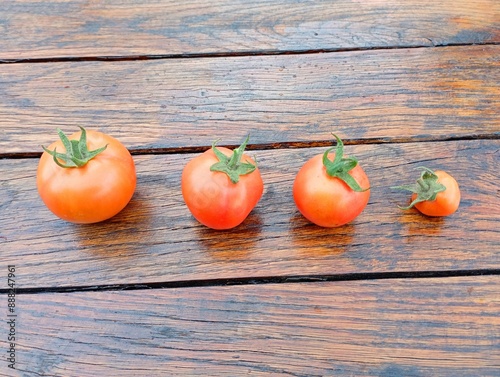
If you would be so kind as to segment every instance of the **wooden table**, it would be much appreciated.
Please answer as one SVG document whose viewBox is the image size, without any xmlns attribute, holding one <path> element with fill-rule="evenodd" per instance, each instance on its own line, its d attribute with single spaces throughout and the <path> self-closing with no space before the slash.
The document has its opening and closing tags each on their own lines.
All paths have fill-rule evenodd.
<svg viewBox="0 0 500 377">
<path fill-rule="evenodd" d="M 496 0 L 323 1 L 75 0 L 45 1 L 4 0 L 0 4 L 0 250 L 2 326 L 0 376 L 270 376 L 500 376 L 500 174 L 500 2 Z M 42 145 L 55 141 L 57 126 L 70 134 L 80 125 L 108 133 L 123 142 L 133 155 L 138 175 L 137 191 L 126 209 L 109 221 L 92 225 L 71 225 L 51 215 L 37 195 L 35 176 Z M 234 230 L 222 232 L 207 229 L 193 220 L 180 194 L 180 175 L 185 164 L 221 137 L 221 145 L 236 146 L 250 133 L 249 153 L 257 158 L 265 184 L 264 196 L 246 221 Z M 372 183 L 368 207 L 352 224 L 324 230 L 307 222 L 295 208 L 290 190 L 295 174 L 305 161 L 334 143 L 332 131 L 344 139 L 347 154 L 357 155 Z M 458 212 L 447 218 L 426 218 L 414 210 L 403 212 L 396 206 L 407 203 L 408 194 L 391 190 L 391 186 L 414 181 L 418 165 L 450 171 L 459 181 L 463 198 Z M 8 266 L 15 266 L 15 311 L 9 312 Z M 8 367 L 13 346 L 15 371 Z"/>
</svg>

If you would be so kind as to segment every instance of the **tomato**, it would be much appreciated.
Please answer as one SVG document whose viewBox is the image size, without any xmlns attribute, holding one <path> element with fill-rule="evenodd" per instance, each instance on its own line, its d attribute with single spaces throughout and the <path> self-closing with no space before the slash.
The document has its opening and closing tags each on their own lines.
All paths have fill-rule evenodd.
<svg viewBox="0 0 500 377">
<path fill-rule="evenodd" d="M 305 163 L 297 174 L 293 186 L 293 196 L 297 207 L 304 217 L 317 225 L 324 227 L 337 227 L 352 221 L 363 211 L 367 204 L 370 196 L 369 183 L 368 177 L 355 158 L 347 158 L 343 156 L 343 143 L 336 135 L 337 145 L 335 153 L 330 153 L 334 148 L 327 149 L 324 154 L 315 156 Z"/>
<path fill-rule="evenodd" d="M 87 131 L 81 127 L 81 131 L 67 137 L 58 129 L 61 140 L 55 142 L 46 148 L 40 159 L 37 172 L 37 184 L 39 195 L 49 210 L 62 219 L 75 223 L 95 223 L 111 218 L 123 209 L 128 203 L 132 197 L 136 186 L 136 175 L 134 162 L 129 152 L 119 141 L 108 135 L 97 131 Z"/>
<path fill-rule="evenodd" d="M 441 170 L 432 171 L 430 168 L 420 167 L 423 171 L 416 184 L 410 185 L 398 186 L 394 188 L 412 192 L 411 203 L 409 206 L 399 208 L 408 209 L 414 207 L 422 213 L 428 216 L 435 217 L 447 216 L 453 214 L 459 207 L 461 196 L 458 184 L 454 178 L 446 172 Z"/>
<path fill-rule="evenodd" d="M 248 137 L 241 146 L 233 151 L 223 147 L 216 147 L 215 142 L 211 149 L 194 158 L 187 163 L 183 170 L 181 181 L 182 193 L 185 202 L 192 215 L 201 223 L 210 228 L 220 230 L 234 228 L 243 222 L 261 198 L 264 186 L 259 170 L 253 159 L 243 153 L 245 146 L 248 141 Z"/>
</svg>

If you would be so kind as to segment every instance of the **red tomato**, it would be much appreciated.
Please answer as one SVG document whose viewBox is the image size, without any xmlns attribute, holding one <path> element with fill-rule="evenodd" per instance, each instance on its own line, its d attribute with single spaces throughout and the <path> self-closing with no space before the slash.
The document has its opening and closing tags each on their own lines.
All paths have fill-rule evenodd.
<svg viewBox="0 0 500 377">
<path fill-rule="evenodd" d="M 461 196 L 458 184 L 454 178 L 446 172 L 441 170 L 433 171 L 422 166 L 423 171 L 421 176 L 414 185 L 400 186 L 394 188 L 412 191 L 412 203 L 406 207 L 402 207 L 402 209 L 408 209 L 414 206 L 418 210 L 423 214 L 433 217 L 447 216 L 453 214 L 459 207 Z"/>
<path fill-rule="evenodd" d="M 194 217 L 201 223 L 208 227 L 219 230 L 232 228 L 242 223 L 261 198 L 263 191 L 263 182 L 259 171 L 253 160 L 243 153 L 246 142 L 233 151 L 223 147 L 210 149 L 188 162 L 183 171 L 181 180 L 182 192 L 186 205 Z M 231 164 L 231 160 L 234 164 L 229 173 L 214 170 L 218 166 L 225 171 L 224 164 Z"/>
<path fill-rule="evenodd" d="M 317 155 L 305 163 L 296 176 L 293 188 L 293 197 L 299 211 L 310 221 L 322 227 L 337 227 L 353 221 L 363 210 L 367 205 L 370 195 L 368 178 L 362 168 L 357 164 L 357 160 L 343 157 L 343 144 L 338 137 L 336 153 L 329 153 L 332 147 L 322 155 Z M 340 174 L 332 176 L 327 170 L 337 170 Z M 333 166 L 333 169 L 328 169 L 327 166 Z M 336 167 L 331 164 L 337 163 Z"/>
<path fill-rule="evenodd" d="M 40 158 L 37 174 L 37 185 L 40 196 L 47 207 L 56 215 L 62 219 L 75 223 L 94 223 L 108 219 L 120 212 L 128 203 L 132 197 L 136 186 L 136 175 L 134 162 L 128 150 L 118 141 L 112 137 L 103 133 L 94 131 L 87 131 L 83 130 L 66 138 L 62 132 L 58 131 L 62 140 L 56 141 L 47 148 Z M 70 160 L 67 145 L 68 140 L 78 163 L 84 162 L 85 158 L 95 154 L 82 167 L 75 166 L 74 162 Z M 55 150 L 57 154 L 57 163 L 49 152 Z M 83 156 L 78 149 L 79 145 L 89 150 L 85 151 Z M 62 167 L 57 164 L 67 165 L 72 167 Z"/>
</svg>

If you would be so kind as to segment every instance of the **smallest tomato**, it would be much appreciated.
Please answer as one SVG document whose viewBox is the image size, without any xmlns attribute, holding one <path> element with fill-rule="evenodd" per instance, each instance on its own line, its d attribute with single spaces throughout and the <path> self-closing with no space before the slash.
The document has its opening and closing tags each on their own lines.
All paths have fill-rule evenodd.
<svg viewBox="0 0 500 377">
<path fill-rule="evenodd" d="M 421 167 L 422 173 L 416 184 L 399 186 L 393 188 L 412 192 L 412 202 L 408 207 L 399 207 L 404 210 L 414 207 L 418 209 L 422 214 L 433 217 L 447 216 L 453 214 L 459 207 L 461 197 L 459 187 L 455 179 L 449 174 L 441 170 L 433 171 L 425 167 Z"/>
</svg>

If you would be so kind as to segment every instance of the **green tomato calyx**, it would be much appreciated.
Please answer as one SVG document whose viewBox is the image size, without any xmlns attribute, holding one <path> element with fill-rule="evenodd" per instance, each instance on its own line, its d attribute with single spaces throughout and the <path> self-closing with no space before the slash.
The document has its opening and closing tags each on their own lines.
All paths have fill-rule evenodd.
<svg viewBox="0 0 500 377">
<path fill-rule="evenodd" d="M 82 167 L 88 163 L 92 159 L 102 152 L 107 148 L 107 145 L 92 151 L 89 151 L 87 146 L 86 131 L 83 127 L 80 126 L 81 132 L 80 140 L 69 140 L 67 136 L 58 128 L 57 131 L 60 138 L 66 150 L 66 153 L 58 153 L 55 147 L 53 151 L 49 150 L 43 146 L 44 151 L 53 156 L 54 162 L 59 166 L 63 168 L 77 168 Z M 63 163 L 59 161 L 61 159 Z"/>
<path fill-rule="evenodd" d="M 442 184 L 438 182 L 438 176 L 431 169 L 424 167 L 419 167 L 416 169 L 423 169 L 420 177 L 415 184 L 406 185 L 391 187 L 394 189 L 409 191 L 417 195 L 410 205 L 405 207 L 399 207 L 400 209 L 405 210 L 409 209 L 421 202 L 427 201 L 431 201 L 435 200 L 438 193 L 446 190 L 446 187 Z"/>
<path fill-rule="evenodd" d="M 326 172 L 329 176 L 338 178 L 348 185 L 354 192 L 363 192 L 369 190 L 369 188 L 363 189 L 349 173 L 354 168 L 358 165 L 358 160 L 353 157 L 343 157 L 343 149 L 344 145 L 341 139 L 337 135 L 333 134 L 337 141 L 336 146 L 330 148 L 325 151 L 323 155 L 323 164 L 326 168 Z M 335 149 L 335 156 L 333 161 L 328 158 L 329 153 Z"/>
<path fill-rule="evenodd" d="M 212 145 L 212 149 L 219 161 L 211 166 L 210 171 L 223 172 L 230 178 L 231 182 L 235 184 L 239 182 L 240 176 L 250 174 L 256 169 L 255 165 L 248 162 L 241 162 L 242 156 L 247 144 L 249 140 L 249 136 L 248 135 L 244 142 L 237 148 L 233 150 L 233 154 L 229 157 L 216 148 L 217 140 Z"/>
</svg>

